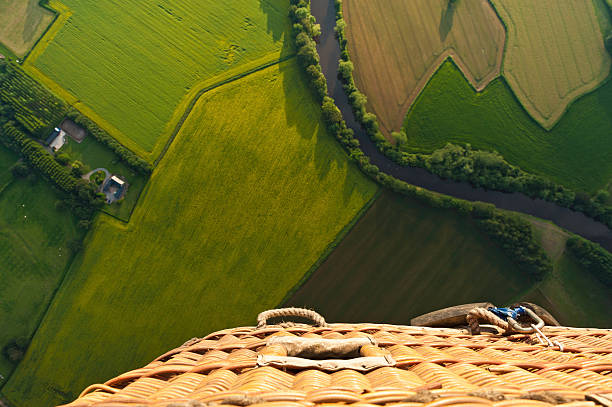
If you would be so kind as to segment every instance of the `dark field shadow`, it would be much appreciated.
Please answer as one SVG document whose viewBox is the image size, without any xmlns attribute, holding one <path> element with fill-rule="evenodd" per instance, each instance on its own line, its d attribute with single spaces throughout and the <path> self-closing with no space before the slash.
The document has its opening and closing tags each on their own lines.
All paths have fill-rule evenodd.
<svg viewBox="0 0 612 407">
<path fill-rule="evenodd" d="M 459 0 L 448 0 L 447 6 L 442 11 L 440 23 L 439 28 L 439 32 L 441 41 L 445 41 L 452 27 L 454 15 L 457 5 L 456 5 Z"/>
</svg>

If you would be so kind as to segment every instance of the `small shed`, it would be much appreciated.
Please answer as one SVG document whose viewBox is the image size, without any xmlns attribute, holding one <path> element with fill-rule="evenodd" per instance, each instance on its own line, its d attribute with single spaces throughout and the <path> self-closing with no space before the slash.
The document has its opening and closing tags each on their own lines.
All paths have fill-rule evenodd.
<svg viewBox="0 0 612 407">
<path fill-rule="evenodd" d="M 127 182 L 115 175 L 113 175 L 107 180 L 102 189 L 103 192 L 106 196 L 107 203 L 110 204 L 120 199 L 124 196 L 128 186 Z"/>
</svg>

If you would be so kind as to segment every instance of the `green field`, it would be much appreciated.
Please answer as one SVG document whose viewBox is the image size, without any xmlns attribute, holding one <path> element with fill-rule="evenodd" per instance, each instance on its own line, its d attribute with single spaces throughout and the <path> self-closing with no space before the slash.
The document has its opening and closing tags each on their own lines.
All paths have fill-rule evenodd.
<svg viewBox="0 0 612 407">
<path fill-rule="evenodd" d="M 376 192 L 378 187 L 363 176 L 334 139 L 323 128 L 319 105 L 315 103 L 296 63 L 292 60 L 259 72 L 209 92 L 197 104 L 183 128 L 154 173 L 127 227 L 103 215 L 87 240 L 84 256 L 75 262 L 68 277 L 23 362 L 2 392 L 18 406 L 49 405 L 72 398 L 84 387 L 143 364 L 184 340 L 229 326 L 253 324 L 258 311 L 276 306 Z"/>
<path fill-rule="evenodd" d="M 52 0 L 49 4 L 63 14 L 26 61 L 26 69 L 50 88 L 95 121 L 117 139 L 136 152 L 155 158 L 183 112 L 188 93 L 201 82 L 231 70 L 244 70 L 253 65 L 261 65 L 291 52 L 285 40 L 290 26 L 287 18 L 288 0 L 237 0 L 230 2 L 187 0 L 163 0 L 152 2 L 129 0 L 119 2 L 79 0 Z"/>
<path fill-rule="evenodd" d="M 63 197 L 45 182 L 39 179 L 33 184 L 28 180 L 23 179 L 12 182 L 2 190 L 0 185 L 0 282 L 0 344 L 0 349 L 4 348 L 8 343 L 20 338 L 29 339 L 37 327 L 72 257 L 68 245 L 71 240 L 81 240 L 84 233 L 76 228 L 77 220 L 66 210 L 57 210 L 54 203 Z M 0 355 L 0 375 L 7 378 L 15 366 L 4 355 Z M 0 148 L 0 180 L 6 172 L 5 165 L 10 157 L 3 148 Z M 0 380 L 0 387 L 5 381 Z"/>
<path fill-rule="evenodd" d="M 47 28 L 54 18 L 54 14 L 50 11 L 39 6 L 40 0 L 2 0 L 0 3 L 0 32 L 0 42 L 12 53 L 4 56 L 13 57 L 14 56 L 23 57 L 36 42 Z M 0 47 L 1 54 L 3 47 Z"/>
<path fill-rule="evenodd" d="M 431 208 L 413 200 L 385 192 L 322 265 L 288 301 L 289 305 L 313 307 L 332 322 L 387 322 L 408 325 L 412 317 L 438 309 L 464 303 L 487 301 L 502 304 L 512 301 L 531 286 L 526 278 L 501 250 L 482 233 L 468 216 L 449 210 Z"/>
<path fill-rule="evenodd" d="M 604 46 L 603 38 L 610 29 L 609 18 L 598 20 L 595 4 L 601 0 L 586 1 L 566 0 L 539 0 L 535 2 L 526 2 L 522 0 L 491 0 L 497 12 L 507 27 L 508 40 L 504 57 L 503 74 L 519 100 L 534 119 L 549 130 L 560 119 L 567 108 L 574 100 L 597 87 L 607 78 L 610 71 L 610 56 Z M 603 22 L 600 30 L 599 22 Z"/>
<path fill-rule="evenodd" d="M 113 174 L 121 175 L 125 177 L 129 185 L 128 193 L 123 202 L 105 206 L 103 210 L 108 213 L 121 219 L 127 221 L 130 216 L 147 181 L 147 177 L 135 171 L 118 159 L 116 154 L 91 136 L 87 136 L 80 144 L 69 137 L 66 137 L 66 143 L 59 151 L 59 153 L 66 153 L 70 156 L 72 160 L 79 160 L 85 164 L 92 170 L 99 168 L 105 168 Z"/>
<path fill-rule="evenodd" d="M 608 82 L 598 90 L 577 100 L 554 128 L 549 133 L 538 125 L 523 109 L 503 79 L 496 79 L 482 93 L 476 93 L 453 64 L 447 61 L 432 78 L 407 115 L 404 126 L 408 135 L 407 149 L 417 152 L 429 152 L 444 146 L 447 142 L 470 143 L 477 148 L 499 151 L 509 162 L 527 171 L 542 175 L 571 188 L 592 193 L 606 186 L 612 177 L 612 161 L 610 157 L 612 146 L 612 83 Z"/>
</svg>

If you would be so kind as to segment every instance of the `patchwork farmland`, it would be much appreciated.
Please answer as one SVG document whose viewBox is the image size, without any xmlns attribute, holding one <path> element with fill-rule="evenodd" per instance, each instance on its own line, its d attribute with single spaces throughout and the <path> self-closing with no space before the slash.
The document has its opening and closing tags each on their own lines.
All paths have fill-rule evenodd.
<svg viewBox="0 0 612 407">
<path fill-rule="evenodd" d="M 241 0 L 229 2 L 188 0 L 180 2 L 172 1 L 144 2 L 132 0 L 118 2 L 77 0 L 50 1 L 51 6 L 61 11 L 62 15 L 27 60 L 26 69 L 53 90 L 93 119 L 122 143 L 144 156 L 154 159 L 158 155 L 175 125 L 183 113 L 184 105 L 177 109 L 188 93 L 200 82 L 232 70 L 240 71 L 272 61 L 293 52 L 285 39 L 289 28 L 287 16 L 288 0 Z"/>
<path fill-rule="evenodd" d="M 608 19 L 603 19 L 603 33 L 594 6 L 600 1 L 550 0 L 541 0 L 533 2 L 527 2 L 520 0 L 491 0 L 508 30 L 508 42 L 504 59 L 503 74 L 519 100 L 532 117 L 544 127 L 550 129 L 557 123 L 571 102 L 600 85 L 607 77 L 610 71 L 610 56 L 604 47 L 603 38 L 610 29 Z"/>
<path fill-rule="evenodd" d="M 39 0 L 5 0 L 0 3 L 0 16 L 6 16 L 0 25 L 0 54 L 7 51 L 3 51 L 3 46 L 7 48 L 9 52 L 14 54 L 21 59 L 33 46 L 54 19 L 54 13 L 46 9 L 39 6 Z"/>
<path fill-rule="evenodd" d="M 461 68 L 465 76 L 476 89 L 481 90 L 500 73 L 505 36 L 504 27 L 487 0 L 481 0 L 450 2 L 445 0 L 344 0 L 344 14 L 350 54 L 355 66 L 355 78 L 357 86 L 368 98 L 368 107 L 377 115 L 382 129 L 387 133 L 399 130 L 408 109 L 443 60 L 451 56 Z"/>
<path fill-rule="evenodd" d="M 142 200 L 127 226 L 103 216 L 88 239 L 83 257 L 76 262 L 23 361 L 2 392 L 11 400 L 19 400 L 21 405 L 49 405 L 77 395 L 78 389 L 149 361 L 156 355 L 188 338 L 233 324 L 250 323 L 258 312 L 276 305 L 377 192 L 377 186 L 363 176 L 334 139 L 322 128 L 320 108 L 313 100 L 295 61 L 289 61 L 220 87 L 202 97 L 152 177 Z"/>
<path fill-rule="evenodd" d="M 527 171 L 545 176 L 568 187 L 592 193 L 606 186 L 612 178 L 612 161 L 609 156 L 612 149 L 612 123 L 610 119 L 612 108 L 612 82 L 608 82 L 598 90 L 583 97 L 574 103 L 556 126 L 550 131 L 546 131 L 529 116 L 518 102 L 503 78 L 496 79 L 481 93 L 476 93 L 452 62 L 446 62 L 432 78 L 406 117 L 404 127 L 408 135 L 408 141 L 405 148 L 415 152 L 430 152 L 442 147 L 448 142 L 471 143 L 474 147 L 487 150 L 497 150 L 511 163 Z"/>
</svg>

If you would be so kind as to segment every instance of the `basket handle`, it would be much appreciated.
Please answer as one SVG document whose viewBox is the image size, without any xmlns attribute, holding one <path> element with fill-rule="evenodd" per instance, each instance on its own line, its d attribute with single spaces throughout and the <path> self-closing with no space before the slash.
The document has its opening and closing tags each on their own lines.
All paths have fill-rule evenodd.
<svg viewBox="0 0 612 407">
<path fill-rule="evenodd" d="M 303 308 L 298 308 L 293 307 L 289 308 L 284 308 L 268 310 L 260 313 L 257 318 L 257 327 L 260 328 L 267 326 L 267 320 L 271 318 L 292 316 L 295 317 L 299 317 L 312 320 L 315 326 L 322 327 L 326 327 L 327 324 L 323 316 L 314 311 Z"/>
</svg>

